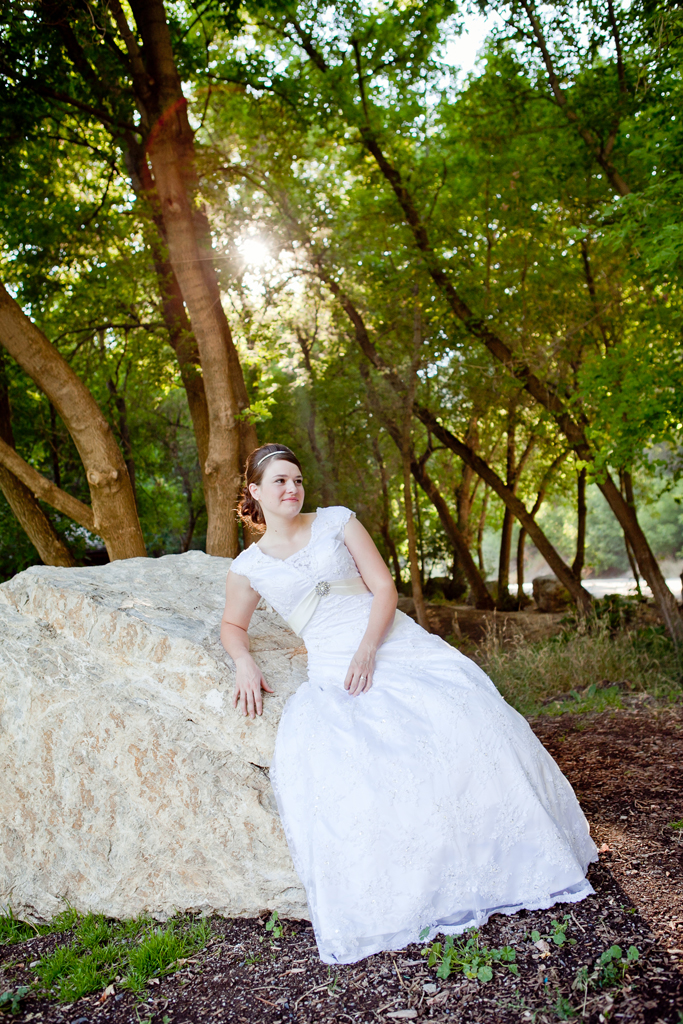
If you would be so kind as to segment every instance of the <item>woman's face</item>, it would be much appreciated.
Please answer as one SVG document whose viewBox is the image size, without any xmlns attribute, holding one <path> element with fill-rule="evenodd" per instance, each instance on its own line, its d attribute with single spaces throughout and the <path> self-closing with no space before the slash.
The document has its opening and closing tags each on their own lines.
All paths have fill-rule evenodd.
<svg viewBox="0 0 683 1024">
<path fill-rule="evenodd" d="M 301 471 L 289 461 L 274 459 L 266 467 L 260 485 L 250 484 L 249 489 L 251 494 L 259 503 L 266 516 L 269 514 L 292 518 L 299 514 L 305 497 Z"/>
</svg>

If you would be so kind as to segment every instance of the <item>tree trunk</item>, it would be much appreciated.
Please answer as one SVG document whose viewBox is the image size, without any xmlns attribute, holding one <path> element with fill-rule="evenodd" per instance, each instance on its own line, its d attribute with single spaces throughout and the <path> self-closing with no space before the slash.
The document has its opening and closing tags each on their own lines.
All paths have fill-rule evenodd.
<svg viewBox="0 0 683 1024">
<path fill-rule="evenodd" d="M 467 462 L 499 496 L 524 527 L 556 576 L 568 590 L 581 613 L 589 612 L 592 604 L 592 597 L 584 589 L 535 521 L 522 502 L 506 485 L 490 466 L 479 456 L 441 424 L 432 412 L 416 403 L 415 412 L 437 439 Z"/>
<path fill-rule="evenodd" d="M 386 468 L 377 439 L 373 437 L 372 441 L 373 453 L 379 469 L 381 493 L 382 497 L 380 531 L 393 567 L 394 576 L 397 588 L 399 592 L 402 584 L 400 566 L 397 549 L 390 530 L 389 496 L 386 473 Z"/>
<path fill-rule="evenodd" d="M 135 72 L 134 81 L 141 113 L 154 122 L 146 143 L 160 204 L 169 259 L 180 288 L 200 353 L 209 419 L 208 454 L 204 464 L 204 484 L 208 518 L 207 551 L 214 555 L 235 556 L 239 549 L 237 522 L 234 512 L 240 491 L 244 449 L 255 446 L 255 430 L 245 421 L 245 430 L 240 431 L 240 414 L 248 403 L 242 372 L 222 304 L 214 269 L 210 231 L 204 208 L 197 203 L 198 185 L 193 138 L 162 0 L 132 0 L 131 6 L 144 46 L 141 54 L 132 35 L 124 37 Z M 115 16 L 120 19 L 120 10 L 114 9 Z M 253 438 L 245 442 L 241 434 Z"/>
<path fill-rule="evenodd" d="M 577 534 L 576 555 L 571 569 L 579 581 L 582 575 L 585 559 L 585 546 L 587 515 L 586 492 L 586 482 L 587 472 L 585 467 L 579 471 L 577 482 Z"/>
<path fill-rule="evenodd" d="M 0 463 L 0 487 L 12 511 L 37 551 L 43 563 L 47 565 L 72 567 L 75 563 L 69 550 L 56 532 L 31 491 L 25 484 L 3 465 Z M 0 353 L 0 440 L 14 450 L 14 441 L 11 423 L 11 412 L 8 393 L 2 367 Z"/>
<path fill-rule="evenodd" d="M 634 496 L 632 478 L 631 473 L 623 469 L 620 473 L 620 482 L 623 494 L 630 507 L 636 512 L 635 498 Z M 636 560 L 628 537 L 624 533 L 624 539 L 625 547 L 630 566 L 635 580 L 637 593 L 640 598 L 642 598 L 642 592 Z"/>
<path fill-rule="evenodd" d="M 501 534 L 499 556 L 497 605 L 502 610 L 508 607 L 509 601 L 509 575 L 514 517 L 508 506 L 505 506 Z M 508 409 L 507 422 L 506 467 L 506 484 L 514 494 L 516 490 L 516 480 L 515 465 L 516 459 L 515 436 L 516 421 L 515 416 L 515 398 L 510 401 Z"/>
<path fill-rule="evenodd" d="M 641 571 L 663 616 L 667 630 L 677 644 L 683 644 L 683 621 L 675 598 L 668 586 L 654 555 L 638 522 L 636 512 L 623 497 L 608 473 L 602 482 L 598 481 L 598 486 L 611 507 L 631 545 Z"/>
<path fill-rule="evenodd" d="M 479 566 L 479 570 L 484 580 L 486 571 L 484 562 L 483 551 L 483 540 L 486 522 L 487 506 L 490 494 L 490 490 L 486 484 L 482 501 L 482 507 L 479 519 L 477 534 L 477 551 Z"/>
<path fill-rule="evenodd" d="M 409 451 L 402 456 L 403 476 L 403 489 L 406 520 L 406 529 L 409 552 L 409 561 L 413 599 L 418 623 L 425 629 L 430 632 L 422 588 L 420 568 L 418 557 L 417 544 L 411 490 L 411 461 Z"/>
<path fill-rule="evenodd" d="M 525 550 L 526 530 L 521 526 L 518 537 L 517 552 L 517 608 L 522 611 L 524 604 L 524 594 L 523 590 L 524 584 L 524 562 Z"/>
<path fill-rule="evenodd" d="M 28 318 L 4 287 L 0 285 L 0 341 L 9 353 L 44 392 L 53 404 L 72 437 L 84 465 L 91 495 L 94 531 L 104 539 L 111 560 L 144 556 L 146 552 L 128 472 L 120 450 L 107 423 L 89 391 L 58 352 Z"/>
<path fill-rule="evenodd" d="M 483 578 L 477 568 L 468 546 L 449 510 L 446 502 L 421 462 L 413 459 L 411 465 L 413 475 L 433 504 L 439 516 L 445 531 L 459 559 L 467 578 L 477 608 L 493 610 L 495 606 L 492 598 L 487 589 Z"/>
</svg>

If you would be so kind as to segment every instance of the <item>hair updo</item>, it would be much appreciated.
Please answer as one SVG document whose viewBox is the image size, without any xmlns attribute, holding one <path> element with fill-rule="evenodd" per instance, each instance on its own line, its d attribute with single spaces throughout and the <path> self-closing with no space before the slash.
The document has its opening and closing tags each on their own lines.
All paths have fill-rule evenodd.
<svg viewBox="0 0 683 1024">
<path fill-rule="evenodd" d="M 260 505 L 249 491 L 249 484 L 260 485 L 265 471 L 270 462 L 280 459 L 292 463 L 302 472 L 301 464 L 295 454 L 286 445 L 271 443 L 267 443 L 252 451 L 247 459 L 245 471 L 245 482 L 242 494 L 238 504 L 237 512 L 240 519 L 252 527 L 261 532 L 265 529 L 265 519 Z"/>
</svg>

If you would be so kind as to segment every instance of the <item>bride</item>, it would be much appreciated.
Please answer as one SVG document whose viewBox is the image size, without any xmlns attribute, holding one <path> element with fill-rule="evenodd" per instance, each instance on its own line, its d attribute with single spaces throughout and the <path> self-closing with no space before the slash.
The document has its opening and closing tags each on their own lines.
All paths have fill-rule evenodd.
<svg viewBox="0 0 683 1024">
<path fill-rule="evenodd" d="M 594 891 L 584 876 L 589 862 L 598 859 L 586 820 L 569 784 L 522 717 L 507 704 L 481 669 L 437 636 L 430 635 L 396 608 L 397 594 L 389 572 L 368 533 L 348 508 L 330 507 L 302 514 L 304 491 L 300 463 L 285 445 L 265 444 L 249 456 L 240 515 L 266 533 L 231 562 L 220 638 L 236 666 L 235 705 L 252 718 L 262 713 L 262 691 L 273 692 L 250 654 L 247 627 L 261 595 L 306 642 L 309 677 L 287 703 L 279 725 L 271 777 L 293 863 L 305 888 L 321 959 L 327 964 L 352 963 L 382 950 L 398 950 L 428 934 L 454 934 L 484 923 L 492 915 L 579 901 Z"/>
</svg>

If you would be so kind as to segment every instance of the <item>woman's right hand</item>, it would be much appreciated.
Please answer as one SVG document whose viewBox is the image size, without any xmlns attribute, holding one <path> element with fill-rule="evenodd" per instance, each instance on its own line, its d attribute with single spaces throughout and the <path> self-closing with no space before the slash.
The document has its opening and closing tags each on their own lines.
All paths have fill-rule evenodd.
<svg viewBox="0 0 683 1024">
<path fill-rule="evenodd" d="M 266 682 L 260 670 L 250 655 L 246 655 L 236 661 L 236 678 L 234 696 L 234 707 L 241 706 L 244 715 L 254 719 L 256 714 L 261 715 L 263 710 L 262 697 L 262 689 L 271 694 L 275 692 Z"/>
</svg>

